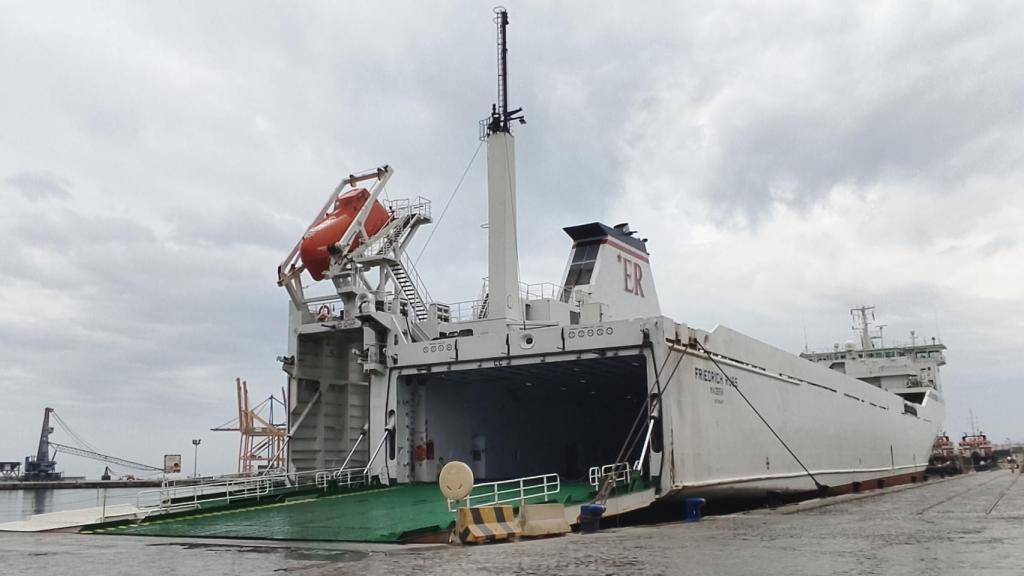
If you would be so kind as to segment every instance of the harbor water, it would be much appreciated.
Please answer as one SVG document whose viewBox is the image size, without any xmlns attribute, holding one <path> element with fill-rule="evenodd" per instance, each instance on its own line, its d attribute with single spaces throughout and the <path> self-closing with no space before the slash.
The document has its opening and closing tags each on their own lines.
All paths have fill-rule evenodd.
<svg viewBox="0 0 1024 576">
<path fill-rule="evenodd" d="M 70 510 L 120 504 L 136 504 L 141 491 L 143 494 L 144 504 L 158 502 L 158 496 L 149 489 L 131 488 L 82 488 L 70 489 L 51 489 L 0 490 L 0 523 L 19 521 L 31 515 Z"/>
</svg>

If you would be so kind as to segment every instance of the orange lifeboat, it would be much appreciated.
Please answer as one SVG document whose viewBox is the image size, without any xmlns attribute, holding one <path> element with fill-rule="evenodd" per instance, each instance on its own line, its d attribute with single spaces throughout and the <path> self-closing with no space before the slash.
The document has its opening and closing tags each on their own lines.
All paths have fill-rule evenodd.
<svg viewBox="0 0 1024 576">
<path fill-rule="evenodd" d="M 369 191 L 364 188 L 357 188 L 339 195 L 334 204 L 334 208 L 321 220 L 313 224 L 304 235 L 300 247 L 300 257 L 305 267 L 315 280 L 321 280 L 330 265 L 330 248 L 339 241 L 352 224 L 354 219 L 370 197 Z M 381 230 L 389 221 L 390 215 L 381 203 L 375 200 L 370 209 L 364 227 L 368 235 L 372 236 Z M 357 248 L 363 241 L 358 237 L 351 245 L 350 250 Z"/>
</svg>

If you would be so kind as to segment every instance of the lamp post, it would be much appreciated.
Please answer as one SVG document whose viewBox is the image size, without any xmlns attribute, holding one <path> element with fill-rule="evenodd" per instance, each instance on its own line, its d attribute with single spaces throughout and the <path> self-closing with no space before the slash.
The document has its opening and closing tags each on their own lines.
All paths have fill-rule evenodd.
<svg viewBox="0 0 1024 576">
<path fill-rule="evenodd" d="M 193 458 L 194 465 L 194 469 L 193 478 L 198 478 L 197 468 L 198 462 L 198 448 L 201 443 L 201 439 L 192 439 L 192 443 L 194 447 L 194 460 Z"/>
</svg>

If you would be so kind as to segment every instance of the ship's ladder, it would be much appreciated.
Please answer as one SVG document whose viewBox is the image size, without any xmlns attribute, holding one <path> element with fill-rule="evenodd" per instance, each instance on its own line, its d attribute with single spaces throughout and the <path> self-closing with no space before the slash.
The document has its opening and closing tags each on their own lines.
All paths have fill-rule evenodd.
<svg viewBox="0 0 1024 576">
<path fill-rule="evenodd" d="M 422 281 L 415 269 L 403 254 L 399 260 L 388 261 L 387 265 L 402 295 L 409 303 L 417 320 L 422 322 L 428 318 L 428 310 L 426 302 L 422 295 L 425 291 Z M 406 268 L 406 262 L 410 267 Z"/>
<path fill-rule="evenodd" d="M 362 265 L 367 266 L 377 265 L 387 268 L 394 282 L 396 290 L 409 304 L 417 321 L 424 321 L 429 317 L 427 304 L 430 300 L 430 296 L 413 263 L 408 259 L 405 250 L 418 227 L 431 221 L 430 201 L 420 198 L 413 200 L 394 200 L 389 203 L 389 210 L 393 217 L 390 223 L 369 242 L 367 246 L 359 248 L 353 260 Z"/>
</svg>

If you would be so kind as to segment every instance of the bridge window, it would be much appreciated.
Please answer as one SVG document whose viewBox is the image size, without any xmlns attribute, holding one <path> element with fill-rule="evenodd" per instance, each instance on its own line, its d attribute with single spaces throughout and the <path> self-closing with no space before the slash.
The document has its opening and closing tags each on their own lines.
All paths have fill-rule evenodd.
<svg viewBox="0 0 1024 576">
<path fill-rule="evenodd" d="M 597 256 L 600 246 L 600 241 L 589 241 L 576 245 L 565 283 L 565 286 L 570 290 L 576 286 L 589 284 L 596 262 Z"/>
</svg>

